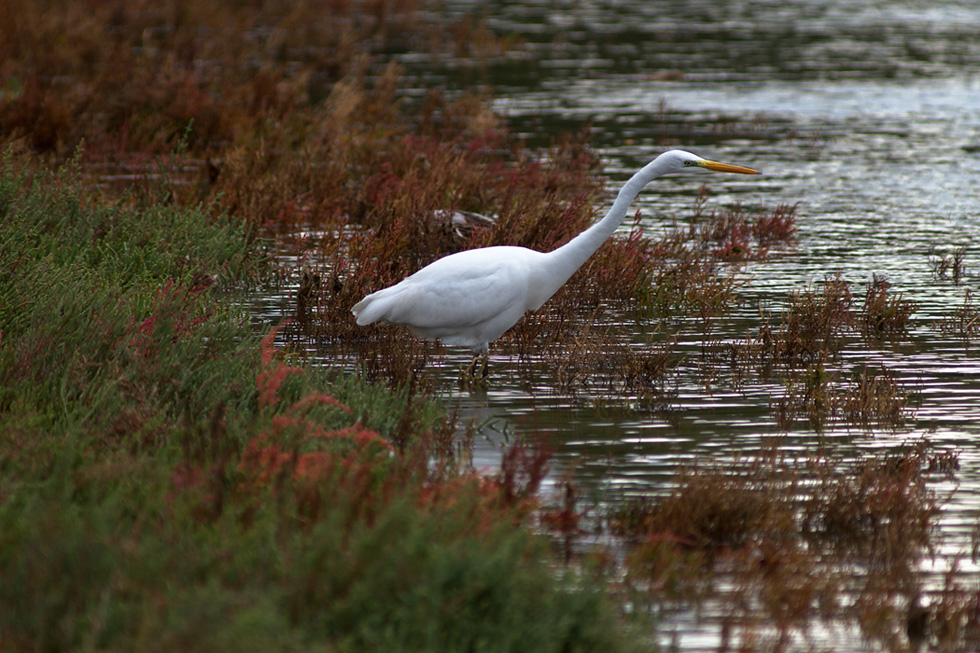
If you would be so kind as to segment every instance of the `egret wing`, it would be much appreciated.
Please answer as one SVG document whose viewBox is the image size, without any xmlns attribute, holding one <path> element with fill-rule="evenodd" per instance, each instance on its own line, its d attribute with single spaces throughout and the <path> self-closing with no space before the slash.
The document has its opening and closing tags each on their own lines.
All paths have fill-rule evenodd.
<svg viewBox="0 0 980 653">
<path fill-rule="evenodd" d="M 519 274 L 515 274 L 512 266 L 502 265 L 492 269 L 460 269 L 440 270 L 434 264 L 383 292 L 391 294 L 383 299 L 387 305 L 383 318 L 389 322 L 422 328 L 435 328 L 451 330 L 477 326 L 519 305 L 523 314 L 526 294 L 526 279 Z"/>
</svg>

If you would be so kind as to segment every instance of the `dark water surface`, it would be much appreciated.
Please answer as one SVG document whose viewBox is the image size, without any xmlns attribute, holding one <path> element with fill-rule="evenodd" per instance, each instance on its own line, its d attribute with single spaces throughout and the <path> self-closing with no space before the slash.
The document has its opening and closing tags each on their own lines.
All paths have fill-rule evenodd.
<svg viewBox="0 0 980 653">
<path fill-rule="evenodd" d="M 783 450 L 802 453 L 823 445 L 858 459 L 923 437 L 940 450 L 956 450 L 961 465 L 955 483 L 935 482 L 937 492 L 954 492 L 941 519 L 941 554 L 922 569 L 929 587 L 937 587 L 954 559 L 973 588 L 980 570 L 968 557 L 980 496 L 980 346 L 942 334 L 933 323 L 957 309 L 980 284 L 980 2 L 966 1 L 703 0 L 683 2 L 447 2 L 449 11 L 482 11 L 495 33 L 519 35 L 525 44 L 500 63 L 455 62 L 449 69 L 408 61 L 424 85 L 460 89 L 490 87 L 512 130 L 543 146 L 558 134 L 590 125 L 613 192 L 636 170 L 665 148 L 679 146 L 710 158 L 759 168 L 765 177 L 675 177 L 656 181 L 635 203 L 651 232 L 689 216 L 698 185 L 709 183 L 708 210 L 734 204 L 767 208 L 800 202 L 797 241 L 739 272 L 747 281 L 737 310 L 717 322 L 715 338 L 737 340 L 758 324 L 760 306 L 778 315 L 788 295 L 839 271 L 859 297 L 872 274 L 885 275 L 903 297 L 918 304 L 910 337 L 903 345 L 845 350 L 845 364 L 883 366 L 914 394 L 912 419 L 899 431 L 830 425 L 822 434 L 805 427 L 787 432 L 778 428 L 769 405 L 786 390 L 781 382 L 748 381 L 736 389 L 721 382 L 707 391 L 693 369 L 682 377 L 669 413 L 625 409 L 607 410 L 542 388 L 534 392 L 507 370 L 528 363 L 498 352 L 492 359 L 493 377 L 483 392 L 459 390 L 455 370 L 469 355 L 450 351 L 432 373 L 440 378 L 440 394 L 466 418 L 486 423 L 477 450 L 477 466 L 495 467 L 500 442 L 530 431 L 548 435 L 556 447 L 555 478 L 567 470 L 599 501 L 612 504 L 636 493 L 663 493 L 678 466 L 696 459 L 718 461 L 757 451 L 777 437 Z M 664 643 L 691 650 L 718 647 L 718 627 L 710 619 L 680 612 L 664 624 Z M 962 247 L 967 268 L 961 283 L 935 278 L 932 262 Z M 818 647 L 849 648 L 860 643 L 847 631 L 822 632 L 811 633 Z M 626 322 L 622 338 L 643 342 L 642 328 Z M 699 342 L 680 344 L 695 352 Z"/>
</svg>

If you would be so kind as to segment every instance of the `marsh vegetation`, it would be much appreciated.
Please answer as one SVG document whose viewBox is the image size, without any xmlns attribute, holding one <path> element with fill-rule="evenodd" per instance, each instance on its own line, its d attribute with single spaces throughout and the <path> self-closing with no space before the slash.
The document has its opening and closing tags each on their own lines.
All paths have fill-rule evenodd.
<svg viewBox="0 0 980 653">
<path fill-rule="evenodd" d="M 599 494 L 557 439 L 525 418 L 488 469 L 476 469 L 474 451 L 487 436 L 454 397 L 485 397 L 486 388 L 446 389 L 447 348 L 419 341 L 392 327 L 357 328 L 349 309 L 357 300 L 451 252 L 501 243 L 550 250 L 588 226 L 607 206 L 609 178 L 620 173 L 599 134 L 576 122 L 534 144 L 500 113 L 490 90 L 424 84 L 428 70 L 447 79 L 520 61 L 534 48 L 472 13 L 422 2 L 286 3 L 0 2 L 0 141 L 0 579 L 0 648 L 13 650 L 648 650 L 665 622 L 684 612 L 718 625 L 715 647 L 791 649 L 820 629 L 842 629 L 876 648 L 957 650 L 980 646 L 980 587 L 957 570 L 975 563 L 967 550 L 949 552 L 940 523 L 964 478 L 961 453 L 911 429 L 924 405 L 921 381 L 890 362 L 890 354 L 940 336 L 969 348 L 980 327 L 970 290 L 972 253 L 958 246 L 916 253 L 935 287 L 962 292 L 962 300 L 927 312 L 892 270 L 830 271 L 762 302 L 751 283 L 808 239 L 799 198 L 782 192 L 753 203 L 693 180 L 656 222 L 644 204 L 540 312 L 527 316 L 496 345 L 491 374 L 534 398 L 553 397 L 564 416 L 589 410 L 613 427 L 621 416 L 681 424 L 692 393 L 702 400 L 766 390 L 755 410 L 771 428 L 755 451 L 689 457 L 658 484 Z M 672 122 L 661 107 L 656 144 L 766 137 L 765 120 L 713 122 L 709 137 Z M 462 227 L 432 216 L 459 209 L 493 217 L 488 224 Z M 839 432 L 891 439 L 876 448 L 840 447 Z M 926 583 L 921 570 L 940 557 L 950 562 L 940 582 Z M 277 296 L 275 319 L 248 309 L 255 297 Z M 824 140 L 796 135 L 813 152 Z M 790 436 L 802 432 L 814 437 L 802 448 Z"/>
</svg>

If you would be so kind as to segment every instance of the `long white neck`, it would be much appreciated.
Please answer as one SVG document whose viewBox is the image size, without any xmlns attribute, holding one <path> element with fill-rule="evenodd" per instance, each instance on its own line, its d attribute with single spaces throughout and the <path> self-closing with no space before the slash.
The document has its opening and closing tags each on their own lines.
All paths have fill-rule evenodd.
<svg viewBox="0 0 980 653">
<path fill-rule="evenodd" d="M 540 302 L 545 301 L 559 289 L 617 229 L 625 217 L 629 207 L 642 189 L 650 182 L 669 171 L 670 163 L 662 154 L 636 173 L 626 182 L 619 192 L 612 206 L 602 219 L 564 245 L 546 254 L 546 266 L 547 278 L 541 281 L 547 286 L 540 289 L 548 294 Z"/>
</svg>

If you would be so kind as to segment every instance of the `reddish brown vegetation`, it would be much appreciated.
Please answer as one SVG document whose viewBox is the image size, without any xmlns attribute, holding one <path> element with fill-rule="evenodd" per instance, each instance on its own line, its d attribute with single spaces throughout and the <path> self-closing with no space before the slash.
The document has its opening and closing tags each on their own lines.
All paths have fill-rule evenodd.
<svg viewBox="0 0 980 653">
<path fill-rule="evenodd" d="M 25 4 L 6 0 L 0 4 L 0 17 L 5 27 L 0 37 L 0 50 L 5 54 L 0 70 L 7 91 L 0 107 L 0 123 L 7 138 L 21 138 L 34 149 L 66 155 L 84 138 L 98 155 L 95 161 L 119 161 L 131 153 L 168 152 L 192 121 L 191 150 L 203 154 L 223 149 L 232 143 L 256 145 L 268 136 L 291 148 L 311 134 L 309 120 L 313 106 L 338 92 L 338 81 L 364 75 L 373 49 L 406 47 L 409 39 L 417 39 L 433 53 L 453 50 L 454 25 L 420 18 L 420 1 L 373 2 L 373 11 L 366 11 L 357 3 L 208 3 L 113 1 L 92 3 L 39 1 Z M 502 49 L 481 25 L 467 18 L 463 37 L 482 54 Z M 322 116 L 364 108 L 337 98 L 334 111 Z"/>
<path fill-rule="evenodd" d="M 662 498 L 642 498 L 626 504 L 612 516 L 611 527 L 629 541 L 629 577 L 635 589 L 685 602 L 724 601 L 723 637 L 738 635 L 745 642 L 757 637 L 772 637 L 784 647 L 793 631 L 805 632 L 815 618 L 832 622 L 853 611 L 867 639 L 902 647 L 905 603 L 918 591 L 917 565 L 933 546 L 933 532 L 940 510 L 940 498 L 927 487 L 928 475 L 955 465 L 945 453 L 936 453 L 923 441 L 892 454 L 873 457 L 849 467 L 837 456 L 816 453 L 796 461 L 772 452 L 741 464 L 684 470 L 674 491 Z M 970 595 L 958 595 L 955 607 L 949 607 L 943 619 L 971 610 Z M 847 584 L 838 571 L 843 564 L 859 571 Z M 960 633 L 946 641 L 962 641 Z"/>
<path fill-rule="evenodd" d="M 407 75 L 400 65 L 380 62 L 379 53 L 420 46 L 434 59 L 446 53 L 480 57 L 500 54 L 508 44 L 472 19 L 423 21 L 421 4 L 410 1 L 372 4 L 226 6 L 108 2 L 91 6 L 71 2 L 55 11 L 52 3 L 3 3 L 0 12 L 9 19 L 0 47 L 7 55 L 0 68 L 7 91 L 0 99 L 2 139 L 49 158 L 64 159 L 83 141 L 82 168 L 104 193 L 127 192 L 131 201 L 213 202 L 212 206 L 274 235 L 304 230 L 318 234 L 318 245 L 307 257 L 308 282 L 297 299 L 298 333 L 340 345 L 341 353 L 358 357 L 371 377 L 418 384 L 431 349 L 387 329 L 355 327 L 349 308 L 367 293 L 397 281 L 435 259 L 458 249 L 508 243 L 548 251 L 588 226 L 609 201 L 586 136 L 560 139 L 548 152 L 532 154 L 508 134 L 482 97 L 464 94 L 450 101 L 435 91 L 411 104 L 399 96 Z M 522 355 L 550 350 L 573 340 L 568 329 L 597 312 L 642 310 L 666 317 L 678 308 L 695 308 L 708 320 L 723 313 L 733 300 L 737 281 L 716 269 L 716 262 L 762 258 L 773 242 L 793 237 L 793 208 L 753 216 L 741 208 L 702 215 L 708 205 L 706 189 L 695 210 L 704 224 L 652 237 L 636 222 L 628 234 L 617 236 L 593 257 L 554 300 L 543 320 L 522 322 L 508 337 Z M 459 209 L 494 216 L 494 224 L 461 232 L 431 215 Z M 629 364 L 626 385 L 660 364 Z M 153 162 L 167 152 L 175 152 L 165 165 Z"/>
<path fill-rule="evenodd" d="M 362 490 L 367 503 L 391 500 L 405 491 L 404 483 L 411 476 L 418 487 L 420 507 L 436 508 L 443 502 L 453 502 L 458 493 L 478 494 L 486 528 L 491 528 L 499 517 L 507 514 L 511 518 L 526 516 L 536 504 L 539 486 L 547 474 L 550 451 L 517 444 L 505 451 L 499 476 L 489 477 L 459 469 L 443 470 L 432 462 L 449 463 L 453 455 L 442 455 L 432 448 L 439 446 L 439 434 L 415 434 L 412 443 L 403 443 L 395 457 L 396 446 L 359 422 L 331 429 L 323 425 L 323 417 L 314 415 L 312 411 L 326 407 L 351 415 L 352 409 L 331 396 L 313 391 L 289 402 L 283 412 L 277 409 L 285 381 L 291 376 L 304 374 L 303 369 L 286 365 L 273 345 L 277 329 L 273 329 L 262 342 L 262 370 L 256 378 L 260 410 L 270 411 L 268 427 L 254 436 L 241 451 L 235 471 L 242 477 L 242 491 L 259 490 L 268 484 L 281 482 L 283 475 L 305 487 L 345 478 L 368 484 Z"/>
<path fill-rule="evenodd" d="M 934 328 L 942 333 L 968 341 L 976 338 L 980 333 L 980 310 L 974 304 L 971 292 L 967 289 L 964 296 L 964 301 L 962 306 L 934 323 Z"/>
<path fill-rule="evenodd" d="M 895 339 L 907 336 L 910 317 L 917 308 L 915 304 L 890 291 L 891 283 L 875 274 L 867 285 L 863 305 L 855 307 L 850 285 L 840 274 L 827 277 L 821 287 L 791 293 L 776 327 L 766 315 L 756 334 L 722 347 L 714 347 L 715 366 L 725 365 L 737 384 L 753 373 L 766 381 L 779 372 L 785 377 L 786 391 L 772 401 L 779 426 L 788 429 L 800 419 L 805 419 L 811 427 L 820 430 L 829 422 L 836 421 L 868 427 L 883 426 L 894 428 L 902 426 L 911 415 L 910 402 L 912 393 L 884 367 L 846 367 L 841 354 L 850 346 L 878 347 L 884 339 Z"/>
</svg>

